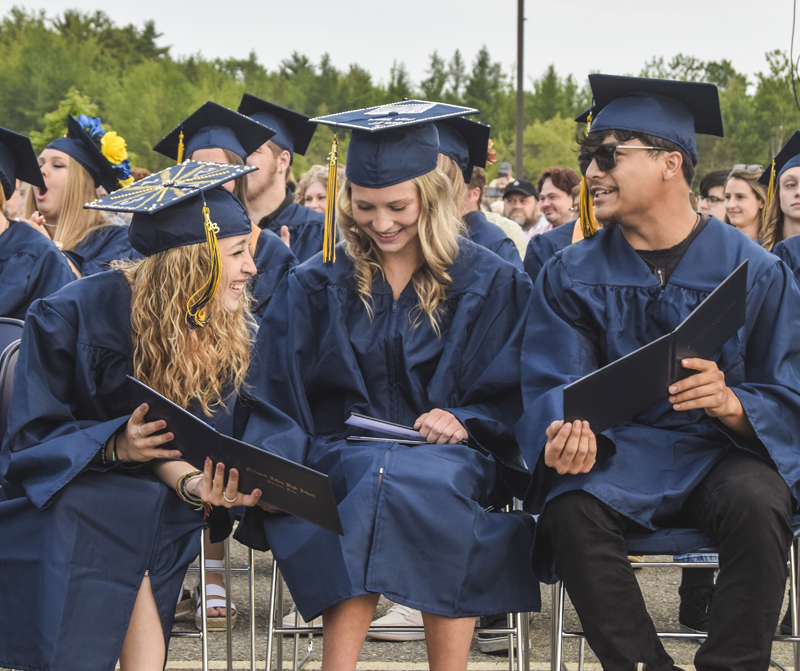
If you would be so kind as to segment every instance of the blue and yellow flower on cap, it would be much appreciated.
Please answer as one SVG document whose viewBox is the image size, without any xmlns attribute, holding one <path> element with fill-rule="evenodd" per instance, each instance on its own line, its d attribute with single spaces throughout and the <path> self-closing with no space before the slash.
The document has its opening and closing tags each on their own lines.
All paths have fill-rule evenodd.
<svg viewBox="0 0 800 671">
<path fill-rule="evenodd" d="M 105 133 L 102 127 L 101 121 L 99 117 L 89 117 L 88 115 L 82 114 L 77 117 L 78 123 L 91 138 L 102 137 Z"/>
<path fill-rule="evenodd" d="M 120 187 L 128 186 L 135 181 L 131 173 L 125 139 L 115 131 L 107 131 L 103 129 L 101 119 L 97 117 L 91 117 L 87 115 L 80 115 L 76 118 L 79 124 L 97 146 L 106 160 L 111 164 L 117 176 Z"/>
</svg>

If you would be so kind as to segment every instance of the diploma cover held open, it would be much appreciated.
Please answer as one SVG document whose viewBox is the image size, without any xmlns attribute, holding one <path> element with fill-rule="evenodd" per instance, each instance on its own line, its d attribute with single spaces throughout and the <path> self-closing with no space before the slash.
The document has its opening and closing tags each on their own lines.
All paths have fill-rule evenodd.
<svg viewBox="0 0 800 671">
<path fill-rule="evenodd" d="M 683 367 L 680 362 L 686 358 L 710 359 L 745 323 L 746 315 L 747 259 L 735 270 L 673 331 L 563 388 L 564 421 L 586 420 L 596 435 L 631 418 L 669 397 L 668 386 L 693 374 L 692 370 Z"/>
<path fill-rule="evenodd" d="M 211 458 L 214 463 L 223 462 L 227 469 L 236 468 L 239 473 L 239 492 L 248 493 L 257 488 L 262 489 L 262 501 L 340 535 L 344 534 L 333 492 L 327 475 L 220 433 L 210 426 L 129 375 L 132 400 L 136 406 L 146 402 L 149 407 L 146 417 L 147 422 L 166 420 L 167 429 L 175 435 L 170 444 L 182 453 L 182 459 L 203 471 L 206 458 Z"/>
</svg>

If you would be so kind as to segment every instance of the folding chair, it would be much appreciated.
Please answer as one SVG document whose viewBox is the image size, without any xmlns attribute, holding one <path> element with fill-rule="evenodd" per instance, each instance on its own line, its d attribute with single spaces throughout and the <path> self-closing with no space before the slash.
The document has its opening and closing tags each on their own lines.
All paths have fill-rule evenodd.
<svg viewBox="0 0 800 671">
<path fill-rule="evenodd" d="M 655 532 L 628 534 L 625 538 L 629 555 L 651 556 L 656 555 L 676 555 L 688 552 L 715 553 L 712 541 L 699 530 L 682 528 L 666 528 Z M 585 638 L 582 631 L 564 631 L 564 615 L 566 592 L 562 581 L 552 585 L 552 600 L 551 671 L 560 671 L 565 668 L 563 661 L 563 639 L 579 639 L 579 671 L 584 671 Z M 798 616 L 797 575 L 797 559 L 800 548 L 800 520 L 796 517 L 794 521 L 794 539 L 789 552 L 790 608 L 792 615 L 792 636 L 774 635 L 773 641 L 793 643 L 794 671 L 800 671 L 800 620 Z M 636 568 L 718 568 L 718 562 L 646 562 L 636 562 Z M 691 632 L 657 632 L 660 639 L 706 639 L 708 634 Z"/>
<path fill-rule="evenodd" d="M 21 339 L 24 322 L 20 320 L 11 318 L 0 317 L 0 354 L 12 343 Z"/>
<path fill-rule="evenodd" d="M 276 620 L 282 624 L 283 616 L 283 580 L 276 563 L 274 561 L 270 590 L 268 620 L 266 663 L 266 671 L 283 671 L 283 653 L 282 636 L 294 636 L 292 670 L 300 671 L 308 659 L 313 649 L 313 635 L 323 633 L 323 626 L 302 626 L 297 623 L 292 627 L 276 626 Z M 508 613 L 507 627 L 503 628 L 476 628 L 474 633 L 503 634 L 508 635 L 509 671 L 530 671 L 530 613 Z M 424 627 L 410 626 L 382 626 L 378 628 L 370 628 L 369 632 L 398 632 L 402 633 L 423 631 Z M 299 662 L 299 636 L 308 636 L 305 658 Z M 521 501 L 514 500 L 514 510 L 522 510 Z M 271 666 L 273 657 L 273 649 L 276 657 L 275 666 Z"/>
</svg>

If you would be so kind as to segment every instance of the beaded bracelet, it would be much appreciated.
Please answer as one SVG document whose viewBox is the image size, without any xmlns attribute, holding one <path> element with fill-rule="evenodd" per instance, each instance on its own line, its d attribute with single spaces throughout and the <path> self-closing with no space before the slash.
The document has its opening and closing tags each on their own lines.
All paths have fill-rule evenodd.
<svg viewBox="0 0 800 671">
<path fill-rule="evenodd" d="M 208 518 L 212 508 L 210 504 L 195 496 L 189 494 L 186 490 L 186 484 L 189 479 L 203 474 L 200 470 L 195 470 L 180 476 L 176 483 L 175 490 L 180 499 L 189 504 L 197 511 L 204 510 L 204 518 Z"/>
</svg>

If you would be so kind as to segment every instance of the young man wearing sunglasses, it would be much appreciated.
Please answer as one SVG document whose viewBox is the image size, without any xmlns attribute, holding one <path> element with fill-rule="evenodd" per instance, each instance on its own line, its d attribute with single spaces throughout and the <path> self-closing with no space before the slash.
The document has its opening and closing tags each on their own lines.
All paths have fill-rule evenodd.
<svg viewBox="0 0 800 671">
<path fill-rule="evenodd" d="M 579 162 L 604 229 L 553 256 L 539 274 L 527 326 L 521 361 L 525 411 L 517 429 L 520 446 L 533 472 L 533 485 L 525 503 L 530 513 L 539 514 L 533 567 L 541 581 L 563 580 L 590 644 L 605 669 L 674 669 L 674 663 L 658 639 L 627 556 L 625 534 L 676 526 L 702 529 L 719 548 L 720 572 L 710 613 L 710 634 L 695 656 L 696 669 L 767 668 L 785 585 L 792 513 L 800 494 L 800 354 L 792 343 L 800 326 L 800 292 L 788 269 L 751 241 L 717 219 L 695 213 L 688 197 L 697 158 L 695 132 L 723 135 L 718 96 L 714 85 L 590 74 L 594 102 L 591 131 L 582 144 Z M 586 421 L 563 422 L 563 387 L 674 330 L 733 270 L 748 259 L 746 323 L 710 360 L 688 358 L 681 361 L 689 376 L 665 389 L 668 399 L 596 436 Z M 697 550 L 675 544 L 674 552 Z"/>
</svg>

